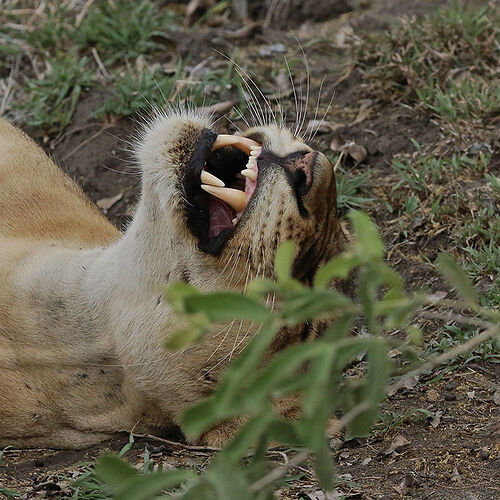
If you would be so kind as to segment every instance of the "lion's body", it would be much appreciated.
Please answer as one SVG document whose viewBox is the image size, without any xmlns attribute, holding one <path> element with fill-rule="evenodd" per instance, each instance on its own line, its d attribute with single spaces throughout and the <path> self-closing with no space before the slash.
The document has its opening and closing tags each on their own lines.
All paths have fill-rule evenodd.
<svg viewBox="0 0 500 500">
<path fill-rule="evenodd" d="M 28 137 L 0 118 L 0 445 L 68 447 L 79 448 L 104 439 L 117 431 L 129 431 L 136 425 L 138 430 L 151 431 L 176 424 L 185 406 L 212 392 L 225 363 L 255 331 L 255 326 L 233 322 L 222 326 L 202 342 L 182 352 L 164 350 L 162 341 L 180 326 L 167 304 L 161 298 L 161 286 L 184 279 L 206 291 L 229 287 L 240 291 L 251 276 L 270 275 L 277 241 L 294 237 L 316 264 L 339 252 L 345 244 L 334 211 L 335 194 L 324 204 L 316 194 L 334 186 L 333 172 L 322 166 L 321 173 L 325 178 L 307 203 L 318 203 L 322 218 L 296 221 L 296 203 L 289 202 L 288 185 L 281 174 L 269 176 L 270 187 L 260 189 L 267 216 L 250 211 L 252 231 L 244 230 L 231 239 L 220 256 L 206 255 L 197 248 L 196 240 L 186 226 L 177 185 L 182 166 L 188 162 L 200 133 L 211 125 L 205 118 L 188 114 L 183 116 L 161 116 L 149 126 L 137 151 L 143 174 L 142 196 L 133 222 L 123 235 L 106 220 L 78 188 Z M 234 430 L 234 422 L 208 432 L 201 441 L 215 445 L 223 443 Z M 283 132 L 274 132 L 283 154 L 294 151 L 298 143 Z M 310 240 L 308 224 L 321 236 Z M 286 333 L 276 343 L 287 344 Z M 295 342 L 301 334 L 292 331 Z M 269 222 L 274 216 L 279 223 Z"/>
<path fill-rule="evenodd" d="M 108 364 L 116 364 L 110 345 L 97 346 L 95 339 L 98 333 L 87 325 L 85 305 L 86 299 L 78 288 L 57 281 L 65 279 L 63 270 L 69 256 L 74 256 L 82 249 L 108 245 L 120 239 L 120 234 L 98 211 L 75 184 L 31 140 L 10 124 L 0 118 L 0 430 L 0 445 L 38 446 L 52 442 L 54 447 L 71 443 L 78 447 L 94 441 L 98 432 L 116 430 L 124 416 L 111 414 L 123 412 L 123 406 L 115 402 L 123 398 L 122 389 L 116 387 L 118 367 L 104 368 L 110 377 L 89 378 L 89 373 L 96 373 L 96 365 L 108 359 Z M 77 431 L 90 428 L 94 430 L 88 434 Z M 106 398 L 107 393 L 113 394 L 113 398 Z"/>
</svg>

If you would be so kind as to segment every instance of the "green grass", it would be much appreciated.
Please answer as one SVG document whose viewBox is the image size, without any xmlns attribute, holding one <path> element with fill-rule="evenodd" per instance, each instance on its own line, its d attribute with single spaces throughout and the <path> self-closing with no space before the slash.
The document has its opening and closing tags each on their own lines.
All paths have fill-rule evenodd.
<svg viewBox="0 0 500 500">
<path fill-rule="evenodd" d="M 101 2 L 94 8 L 89 10 L 80 27 L 75 33 L 75 42 L 80 48 L 95 47 L 98 52 L 103 59 L 104 64 L 108 64 L 125 59 L 132 60 L 142 55 L 165 49 L 165 44 L 168 40 L 166 30 L 175 28 L 181 20 L 168 8 L 160 8 L 157 3 L 149 1 L 120 0 L 113 3 L 109 2 Z"/>
<path fill-rule="evenodd" d="M 431 15 L 419 20 L 409 19 L 399 28 L 386 33 L 378 33 L 366 36 L 356 50 L 356 57 L 365 74 L 365 79 L 374 86 L 375 93 L 385 101 L 400 100 L 413 106 L 419 105 L 439 118 L 451 123 L 456 120 L 478 119 L 492 117 L 500 111 L 500 79 L 495 69 L 500 55 L 500 12 L 493 4 L 480 8 L 465 8 L 457 2 L 451 7 L 439 9 Z"/>
<path fill-rule="evenodd" d="M 431 342 L 427 347 L 425 352 L 425 356 L 441 354 L 479 334 L 481 330 L 476 327 L 452 324 L 447 324 L 441 330 L 441 334 L 439 338 Z M 498 343 L 493 339 L 476 347 L 470 352 L 464 353 L 452 361 L 452 364 L 458 366 L 474 361 L 484 361 L 494 363 L 500 363 L 500 353 Z"/>
<path fill-rule="evenodd" d="M 194 106 L 210 105 L 214 100 L 234 99 L 243 101 L 242 83 L 235 73 L 231 62 L 226 62 L 214 69 L 204 67 L 193 76 L 181 60 L 177 60 L 177 68 L 174 74 L 166 74 L 161 63 L 170 61 L 172 50 L 166 48 L 171 42 L 167 33 L 178 28 L 182 19 L 161 2 L 122 0 L 95 2 L 78 25 L 80 10 L 73 11 L 54 0 L 49 0 L 36 18 L 31 29 L 19 29 L 28 19 L 21 14 L 13 15 L 13 8 L 0 11 L 0 22 L 5 21 L 6 27 L 0 30 L 0 51 L 5 60 L 0 65 L 6 64 L 7 71 L 17 58 L 28 50 L 45 63 L 47 70 L 33 74 L 30 67 L 24 73 L 26 82 L 12 105 L 22 113 L 18 117 L 28 125 L 39 128 L 49 135 L 56 135 L 69 124 L 83 91 L 91 87 L 100 88 L 106 100 L 93 114 L 99 119 L 106 115 L 127 116 L 170 101 L 183 100 Z M 98 68 L 101 61 L 105 69 Z"/>
<path fill-rule="evenodd" d="M 394 197 L 390 202 L 399 207 L 401 215 L 412 219 L 419 214 L 424 223 L 423 232 L 430 232 L 445 228 L 448 251 L 456 251 L 462 264 L 476 283 L 480 283 L 482 287 L 482 301 L 485 306 L 496 307 L 500 305 L 500 284 L 499 280 L 500 254 L 498 243 L 500 239 L 500 220 L 499 213 L 500 197 L 499 182 L 497 178 L 488 172 L 491 156 L 481 153 L 475 157 L 458 154 L 442 157 L 430 154 L 424 154 L 419 145 L 414 142 L 417 149 L 415 154 L 397 158 L 392 161 L 392 166 L 399 178 L 393 186 Z"/>
<path fill-rule="evenodd" d="M 361 174 L 352 174 L 339 165 L 335 173 L 337 192 L 337 206 L 340 211 L 345 212 L 352 208 L 357 209 L 361 208 L 367 203 L 374 199 L 362 196 L 361 191 L 369 184 L 369 175 L 367 171 Z M 330 161 L 334 164 L 336 159 L 329 156 Z"/>
<path fill-rule="evenodd" d="M 401 179 L 394 185 L 393 190 L 397 190 L 402 186 L 406 186 L 423 196 L 428 196 L 436 185 L 444 184 L 453 177 L 461 174 L 465 171 L 470 171 L 475 176 L 484 173 L 490 160 L 490 156 L 482 154 L 476 158 L 471 158 L 465 155 L 460 155 L 454 154 L 448 158 L 423 154 L 419 144 L 413 141 L 413 143 L 417 149 L 417 155 L 393 159 L 392 166 L 399 175 Z"/>
<path fill-rule="evenodd" d="M 26 80 L 26 99 L 18 105 L 19 109 L 24 112 L 27 124 L 50 130 L 64 128 L 70 121 L 81 93 L 83 89 L 94 85 L 94 72 L 89 68 L 87 58 L 72 53 L 60 58 L 52 59 L 47 61 L 50 69 L 42 80 L 34 78 Z"/>
</svg>

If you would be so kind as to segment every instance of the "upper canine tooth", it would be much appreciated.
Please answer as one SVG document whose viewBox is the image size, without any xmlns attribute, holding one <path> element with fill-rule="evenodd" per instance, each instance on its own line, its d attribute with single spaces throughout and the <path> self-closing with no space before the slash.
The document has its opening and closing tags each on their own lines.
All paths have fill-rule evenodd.
<svg viewBox="0 0 500 500">
<path fill-rule="evenodd" d="M 257 174 L 254 170 L 250 169 L 245 169 L 241 171 L 241 174 L 246 177 L 253 181 L 256 181 L 257 179 Z"/>
<path fill-rule="evenodd" d="M 217 138 L 212 148 L 212 151 L 230 145 L 232 145 L 249 155 L 252 147 L 260 147 L 260 144 L 255 141 L 251 139 L 239 136 L 235 136 L 226 134 L 222 134 L 217 136 Z"/>
<path fill-rule="evenodd" d="M 224 182 L 215 176 L 208 172 L 202 169 L 200 178 L 202 183 L 213 186 L 219 187 L 223 187 L 225 186 Z"/>
<path fill-rule="evenodd" d="M 221 187 L 217 187 L 209 185 L 202 184 L 201 187 L 202 189 L 225 202 L 233 208 L 237 213 L 242 212 L 246 208 L 247 204 L 247 195 L 242 191 L 237 189 Z"/>
</svg>

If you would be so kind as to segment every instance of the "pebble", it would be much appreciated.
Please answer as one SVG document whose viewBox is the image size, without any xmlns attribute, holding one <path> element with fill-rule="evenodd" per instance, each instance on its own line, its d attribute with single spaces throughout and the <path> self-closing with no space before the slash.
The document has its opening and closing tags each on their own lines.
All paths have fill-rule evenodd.
<svg viewBox="0 0 500 500">
<path fill-rule="evenodd" d="M 429 389 L 426 393 L 426 399 L 430 402 L 436 402 L 439 398 L 439 394 L 437 390 L 433 389 Z"/>
</svg>

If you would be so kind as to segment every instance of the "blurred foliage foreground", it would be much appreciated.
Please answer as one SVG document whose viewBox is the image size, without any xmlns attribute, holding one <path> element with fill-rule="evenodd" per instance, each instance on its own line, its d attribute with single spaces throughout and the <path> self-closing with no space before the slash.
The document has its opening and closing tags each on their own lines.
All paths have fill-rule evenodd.
<svg viewBox="0 0 500 500">
<path fill-rule="evenodd" d="M 291 242 L 282 243 L 277 252 L 275 263 L 276 281 L 258 279 L 251 284 L 245 294 L 222 292 L 203 294 L 185 283 L 174 284 L 165 291 L 165 297 L 176 311 L 185 317 L 188 325 L 168 340 L 167 347 L 181 349 L 201 338 L 215 322 L 237 319 L 261 324 L 259 331 L 227 369 L 215 393 L 184 412 L 183 429 L 187 436 L 195 438 L 215 425 L 239 417 L 246 422 L 232 440 L 216 456 L 201 475 L 186 469 L 158 470 L 145 466 L 139 471 L 116 455 L 105 455 L 97 462 L 95 473 L 105 492 L 114 498 L 135 500 L 172 497 L 187 499 L 271 499 L 280 482 L 291 468 L 309 458 L 313 458 L 317 478 L 323 490 L 332 490 L 336 482 L 328 437 L 334 421 L 335 432 L 345 429 L 347 437 L 365 436 L 369 434 L 380 404 L 388 392 L 393 393 L 410 377 L 450 360 L 481 342 L 499 338 L 499 312 L 479 307 L 476 293 L 464 272 L 446 254 L 439 257 L 439 269 L 461 297 L 452 301 L 423 293 L 409 294 L 405 292 L 402 278 L 383 261 L 384 249 L 376 227 L 365 214 L 353 211 L 350 215 L 355 237 L 354 242 L 348 250 L 323 266 L 317 273 L 312 287 L 307 287 L 290 276 L 295 250 Z M 443 308 L 458 321 L 480 325 L 481 332 L 467 342 L 433 358 L 423 359 L 418 349 L 422 334 L 411 322 L 412 314 L 422 306 Z M 280 327 L 333 316 L 337 319 L 320 338 L 289 346 L 264 364 L 266 352 Z M 273 400 L 296 394 L 301 408 L 300 418 L 294 420 L 283 419 L 273 407 Z M 327 287 L 332 280 L 345 278 L 355 270 L 357 276 L 357 291 L 354 299 Z M 278 444 L 298 452 L 283 466 L 269 460 L 269 447 Z M 356 359 L 367 359 L 363 377 L 353 380 L 343 377 L 343 370 Z M 395 347 L 405 355 L 406 362 L 397 368 L 389 358 L 388 352 Z M 274 310 L 264 305 L 263 299 L 270 296 L 278 298 Z M 354 325 L 361 326 L 362 335 L 352 335 Z M 331 418 L 339 414 L 344 416 L 335 421 Z"/>
</svg>

